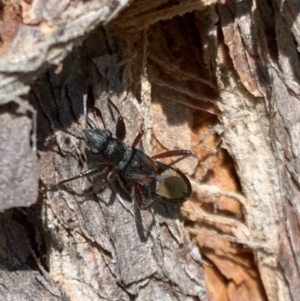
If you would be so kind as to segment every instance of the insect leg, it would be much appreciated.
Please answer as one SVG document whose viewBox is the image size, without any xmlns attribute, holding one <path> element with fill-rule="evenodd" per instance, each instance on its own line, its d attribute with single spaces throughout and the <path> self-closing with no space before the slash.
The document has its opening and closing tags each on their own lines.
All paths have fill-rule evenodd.
<svg viewBox="0 0 300 301">
<path fill-rule="evenodd" d="M 140 141 L 144 133 L 144 130 L 143 129 L 141 130 L 140 131 L 134 140 L 132 144 L 132 147 L 135 148 L 136 148 L 136 147 Z"/>
<path fill-rule="evenodd" d="M 172 157 L 181 156 L 181 157 L 177 159 L 170 164 L 168 165 L 173 165 L 177 163 L 182 160 L 188 156 L 192 155 L 193 153 L 189 150 L 173 150 L 171 151 L 167 151 L 163 153 L 158 154 L 151 157 L 154 160 L 164 158 Z"/>
<path fill-rule="evenodd" d="M 155 200 L 156 199 L 152 199 L 149 201 L 144 205 L 143 203 L 142 196 L 140 192 L 140 184 L 137 182 L 135 182 L 133 188 L 133 194 L 134 200 L 137 204 L 139 208 L 143 210 L 148 208 Z"/>
<path fill-rule="evenodd" d="M 99 184 L 95 187 L 93 187 L 92 191 L 91 191 L 86 194 L 95 193 L 105 186 L 110 183 L 116 179 L 119 173 L 119 170 L 115 169 L 113 169 L 107 177 L 105 181 Z"/>
<path fill-rule="evenodd" d="M 57 187 L 68 182 L 78 179 L 82 177 L 86 177 L 86 176 L 98 173 L 100 170 L 100 166 L 102 171 L 104 166 L 104 169 L 110 165 L 106 163 L 101 163 L 103 164 L 98 164 L 97 166 L 80 173 L 78 175 L 71 178 L 66 179 L 61 181 L 53 187 Z"/>
<path fill-rule="evenodd" d="M 135 181 L 133 188 L 133 192 L 134 200 L 140 209 L 144 209 L 143 203 L 142 201 L 142 197 L 139 190 L 139 184 L 136 182 Z"/>
</svg>

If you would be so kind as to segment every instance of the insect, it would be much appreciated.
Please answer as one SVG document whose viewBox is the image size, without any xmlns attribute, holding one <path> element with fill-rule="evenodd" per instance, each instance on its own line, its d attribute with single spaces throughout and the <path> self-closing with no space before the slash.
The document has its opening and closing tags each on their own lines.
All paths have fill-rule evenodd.
<svg viewBox="0 0 300 301">
<path fill-rule="evenodd" d="M 87 122 L 90 128 L 83 131 L 83 139 L 86 145 L 91 152 L 101 157 L 102 161 L 100 164 L 87 170 L 74 177 L 59 182 L 58 185 L 83 177 L 94 174 L 101 174 L 104 169 L 108 169 L 107 176 L 104 182 L 93 191 L 96 191 L 107 183 L 114 181 L 118 176 L 127 182 L 131 183 L 132 190 L 134 199 L 141 209 L 145 209 L 151 205 L 155 200 L 160 200 L 171 203 L 181 203 L 188 199 L 192 194 L 192 190 L 190 182 L 186 176 L 180 171 L 171 166 L 186 157 L 192 154 L 190 150 L 173 150 L 149 157 L 142 151 L 136 148 L 142 138 L 144 131 L 140 131 L 131 145 L 125 144 L 123 141 L 126 135 L 126 130 L 123 118 L 117 106 L 109 99 L 108 104 L 113 107 L 118 114 L 116 129 L 116 137 L 113 137 L 109 130 L 97 128 L 89 122 Z M 161 163 L 158 159 L 177 156 L 181 157 L 169 165 Z"/>
</svg>

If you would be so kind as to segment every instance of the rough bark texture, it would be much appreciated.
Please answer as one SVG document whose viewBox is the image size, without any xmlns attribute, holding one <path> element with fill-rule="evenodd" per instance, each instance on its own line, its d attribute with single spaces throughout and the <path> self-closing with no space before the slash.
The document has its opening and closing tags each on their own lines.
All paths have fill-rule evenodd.
<svg viewBox="0 0 300 301">
<path fill-rule="evenodd" d="M 0 300 L 210 300 L 214 301 L 239 300 L 298 301 L 300 293 L 299 205 L 300 111 L 300 66 L 299 62 L 300 36 L 299 19 L 300 5 L 295 1 L 191 1 L 81 1 L 35 1 L 30 2 L 1 1 L 0 114 L 0 209 L 4 211 L 0 215 Z M 126 123 L 126 143 L 132 143 L 142 126 L 146 130 L 140 147 L 149 155 L 173 149 L 191 149 L 195 155 L 175 165 L 190 177 L 194 194 L 182 207 L 156 202 L 150 210 L 139 210 L 122 184 L 116 181 L 92 194 L 83 195 L 87 188 L 101 184 L 102 178 L 80 178 L 56 189 L 48 190 L 59 181 L 76 175 L 97 163 L 99 159 L 88 152 L 80 136 L 86 127 L 83 111 L 83 96 L 88 94 L 89 114 L 99 126 L 103 127 L 99 112 L 108 129 L 115 133 L 116 112 L 108 106 L 108 98 L 118 107 Z"/>
</svg>

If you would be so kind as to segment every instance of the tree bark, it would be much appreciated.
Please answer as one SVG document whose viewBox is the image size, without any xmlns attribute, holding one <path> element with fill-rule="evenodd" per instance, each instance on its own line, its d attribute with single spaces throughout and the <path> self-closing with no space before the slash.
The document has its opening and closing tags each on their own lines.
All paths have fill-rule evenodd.
<svg viewBox="0 0 300 301">
<path fill-rule="evenodd" d="M 0 76 L 1 171 L 0 180 L 1 216 L 0 253 L 0 300 L 255 300 L 282 301 L 299 299 L 299 153 L 299 42 L 299 4 L 289 1 L 283 3 L 262 1 L 139 1 L 129 2 L 109 1 L 93 2 L 48 1 L 46 6 L 40 1 L 2 4 Z M 100 186 L 103 176 L 96 178 L 83 177 L 61 186 L 55 186 L 59 181 L 75 176 L 99 162 L 99 158 L 89 152 L 81 138 L 87 126 L 83 108 L 83 96 L 88 95 L 88 114 L 96 125 L 115 133 L 117 113 L 108 103 L 108 98 L 116 105 L 126 124 L 126 143 L 131 144 L 142 127 L 145 131 L 140 148 L 149 156 L 171 149 L 189 149 L 195 154 L 175 165 L 191 179 L 193 196 L 180 207 L 156 201 L 149 210 L 139 210 L 133 200 L 126 183 L 115 181 L 91 194 L 84 194 L 87 188 Z"/>
</svg>

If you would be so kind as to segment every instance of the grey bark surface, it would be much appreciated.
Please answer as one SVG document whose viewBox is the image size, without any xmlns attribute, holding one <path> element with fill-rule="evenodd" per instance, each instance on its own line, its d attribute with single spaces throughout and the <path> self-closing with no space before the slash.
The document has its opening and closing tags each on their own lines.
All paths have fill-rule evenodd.
<svg viewBox="0 0 300 301">
<path fill-rule="evenodd" d="M 88 179 L 79 179 L 55 191 L 46 192 L 47 205 L 44 209 L 48 228 L 59 245 L 59 252 L 53 247 L 48 255 L 51 261 L 51 274 L 56 282 L 60 283 L 69 296 L 77 296 L 82 294 L 85 300 L 95 299 L 128 300 L 132 294 L 138 300 L 176 299 L 185 300 L 190 296 L 205 296 L 205 290 L 202 281 L 203 273 L 197 261 L 191 257 L 193 247 L 187 235 L 182 230 L 178 205 L 154 204 L 152 210 L 141 211 L 133 201 L 130 191 L 126 191 L 116 182 L 91 195 L 81 196 L 90 185 Z M 80 137 L 85 127 L 82 98 L 87 89 L 86 81 L 93 89 L 94 105 L 101 113 L 107 129 L 115 132 L 116 112 L 110 112 L 107 99 L 110 98 L 118 107 L 125 118 L 127 133 L 125 141 L 129 144 L 133 142 L 134 138 L 142 127 L 143 119 L 139 114 L 130 94 L 135 88 L 135 83 L 128 81 L 130 71 L 123 66 L 123 57 L 127 56 L 120 38 L 116 39 L 106 28 L 98 31 L 85 41 L 82 47 L 73 52 L 73 56 L 65 61 L 64 67 L 67 71 L 57 76 L 50 72 L 40 83 L 33 87 L 34 95 L 38 104 L 49 122 L 48 128 L 57 129 L 47 145 L 54 148 L 54 152 L 42 151 L 42 181 L 48 187 L 63 179 L 71 177 L 99 162 L 99 158 L 87 155 L 84 144 L 75 136 Z M 55 86 L 60 88 L 56 97 L 44 92 L 53 91 Z M 47 170 L 49 160 L 55 162 L 54 171 Z M 101 178 L 93 180 L 95 188 L 101 183 Z M 89 49 L 95 49 L 93 45 L 100 45 L 95 53 L 89 53 Z M 37 138 L 45 142 L 48 135 Z M 110 45 L 114 45 L 114 53 L 110 55 L 111 49 Z M 59 229 L 57 234 L 53 229 Z"/>
</svg>

